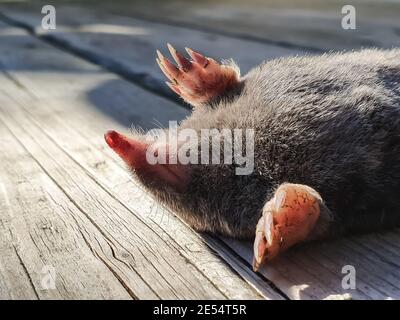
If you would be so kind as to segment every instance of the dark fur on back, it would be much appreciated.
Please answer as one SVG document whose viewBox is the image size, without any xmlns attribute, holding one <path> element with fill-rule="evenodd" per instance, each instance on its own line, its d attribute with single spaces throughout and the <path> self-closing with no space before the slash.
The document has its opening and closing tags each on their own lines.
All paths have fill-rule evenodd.
<svg viewBox="0 0 400 320">
<path fill-rule="evenodd" d="M 255 171 L 249 176 L 235 176 L 235 165 L 191 165 L 191 181 L 185 193 L 180 194 L 146 181 L 142 181 L 159 199 L 178 212 L 197 229 L 239 237 L 250 237 L 254 235 L 256 224 L 261 215 L 262 207 L 279 184 L 285 182 L 306 184 L 318 191 L 335 218 L 331 231 L 335 235 L 350 231 L 367 231 L 400 224 L 400 50 L 366 50 L 341 54 L 326 54 L 321 56 L 284 58 L 267 62 L 253 69 L 242 80 L 241 92 L 233 98 L 222 100 L 217 104 L 197 108 L 190 117 L 182 123 L 181 128 L 255 128 Z"/>
</svg>

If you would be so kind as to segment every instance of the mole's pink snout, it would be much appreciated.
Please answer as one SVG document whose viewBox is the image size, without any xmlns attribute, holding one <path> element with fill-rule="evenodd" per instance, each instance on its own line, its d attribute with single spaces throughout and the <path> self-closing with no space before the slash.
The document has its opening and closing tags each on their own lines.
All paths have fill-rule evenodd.
<svg viewBox="0 0 400 320">
<path fill-rule="evenodd" d="M 174 164 L 173 163 L 161 164 L 160 163 L 150 164 L 146 157 L 147 149 L 151 146 L 145 143 L 125 136 L 115 131 L 111 130 L 105 133 L 104 137 L 106 142 L 122 159 L 129 166 L 143 179 L 151 180 L 158 183 L 171 186 L 178 191 L 184 191 L 188 182 L 189 178 L 186 166 L 178 163 Z"/>
<path fill-rule="evenodd" d="M 128 165 L 133 166 L 136 170 L 146 165 L 146 154 L 147 146 L 145 143 L 131 139 L 115 131 L 111 130 L 105 133 L 104 138 L 107 143 Z"/>
</svg>

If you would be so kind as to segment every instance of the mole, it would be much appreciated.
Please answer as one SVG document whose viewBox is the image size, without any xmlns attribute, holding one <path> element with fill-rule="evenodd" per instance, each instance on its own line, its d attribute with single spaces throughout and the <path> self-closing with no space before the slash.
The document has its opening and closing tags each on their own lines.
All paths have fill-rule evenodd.
<svg viewBox="0 0 400 320">
<path fill-rule="evenodd" d="M 179 157 L 172 146 L 173 138 L 160 140 L 162 133 L 169 134 L 173 128 L 164 128 L 149 140 L 143 132 L 135 131 L 129 137 L 112 130 L 105 134 L 105 141 L 123 160 L 136 179 L 159 201 L 171 209 L 196 230 L 241 239 L 254 239 L 254 256 L 253 267 L 255 271 L 282 252 L 299 243 L 324 239 L 400 226 L 400 49 L 363 49 L 358 51 L 280 58 L 264 62 L 241 77 L 239 67 L 231 60 L 219 62 L 187 47 L 187 57 L 168 44 L 174 64 L 158 50 L 157 62 L 168 80 L 168 86 L 193 108 L 191 114 L 173 129 L 178 133 L 188 132 L 201 133 L 208 132 L 208 137 L 175 142 L 178 146 L 191 145 Z M 245 173 L 237 174 L 247 164 L 234 157 L 221 159 L 212 155 L 213 162 L 187 161 L 188 153 L 196 151 L 206 159 L 210 154 L 210 149 L 201 150 L 205 145 L 214 148 L 213 137 L 219 134 L 221 148 L 232 151 L 233 140 L 244 146 L 245 137 L 232 138 L 235 130 L 250 131 L 249 145 L 253 163 Z M 166 162 L 152 160 L 163 151 L 167 156 Z M 232 135 L 220 135 L 224 129 Z"/>
</svg>

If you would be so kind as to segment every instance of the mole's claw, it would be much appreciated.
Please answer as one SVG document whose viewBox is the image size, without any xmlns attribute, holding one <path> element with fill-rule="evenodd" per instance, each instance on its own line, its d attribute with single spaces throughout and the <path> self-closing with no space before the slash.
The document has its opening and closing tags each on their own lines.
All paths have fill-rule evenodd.
<svg viewBox="0 0 400 320">
<path fill-rule="evenodd" d="M 188 60 L 171 45 L 167 44 L 172 56 L 177 63 L 178 67 L 166 58 L 157 50 L 158 59 L 156 59 L 159 66 L 162 71 L 170 81 L 168 85 L 171 89 L 182 97 L 186 101 L 193 105 L 198 105 L 210 102 L 220 96 L 227 94 L 240 83 L 240 72 L 236 66 L 220 64 L 211 58 L 207 58 L 199 53 L 187 48 L 186 49 L 193 61 Z"/>
<path fill-rule="evenodd" d="M 172 63 L 166 58 L 163 56 L 159 50 L 157 50 L 158 59 L 156 59 L 157 62 L 160 68 L 169 80 L 175 83 L 177 82 L 177 78 L 180 72 L 180 70 Z"/>
<path fill-rule="evenodd" d="M 207 66 L 209 62 L 208 58 L 207 58 L 201 54 L 195 51 L 190 48 L 186 47 L 185 49 L 192 59 L 196 62 L 201 66 L 203 67 L 203 68 Z"/>
<path fill-rule="evenodd" d="M 253 266 L 253 270 L 256 272 L 262 264 L 265 256 L 265 254 L 267 243 L 265 238 L 263 229 L 264 221 L 264 216 L 262 216 L 259 221 L 257 225 L 256 235 L 254 243 L 254 248 L 253 246 L 254 251 Z"/>
<path fill-rule="evenodd" d="M 258 222 L 256 230 L 256 235 L 254 243 L 254 253 L 253 268 L 256 272 L 265 260 L 270 261 L 281 252 L 300 242 L 309 239 L 313 232 L 320 215 L 320 205 L 322 205 L 322 200 L 317 192 L 313 189 L 307 186 L 298 184 L 290 184 L 286 183 L 281 185 L 277 190 L 273 198 L 264 205 L 262 216 Z"/>
<path fill-rule="evenodd" d="M 157 58 L 156 59 L 157 63 L 159 67 L 164 74 L 170 81 L 174 82 L 174 78 L 167 72 L 164 66 L 161 61 Z"/>
<path fill-rule="evenodd" d="M 168 43 L 167 45 L 170 52 L 172 56 L 180 68 L 185 72 L 189 71 L 192 67 L 192 63 L 187 59 L 171 45 Z"/>
<path fill-rule="evenodd" d="M 169 82 L 165 82 L 169 88 L 177 94 L 180 95 L 182 94 L 178 86 Z"/>
</svg>

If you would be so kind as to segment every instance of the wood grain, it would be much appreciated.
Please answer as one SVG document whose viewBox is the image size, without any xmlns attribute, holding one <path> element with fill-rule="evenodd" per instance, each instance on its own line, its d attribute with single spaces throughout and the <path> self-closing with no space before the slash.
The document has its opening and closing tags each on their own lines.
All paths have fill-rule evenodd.
<svg viewBox="0 0 400 320">
<path fill-rule="evenodd" d="M 8 207 L 2 207 L 0 240 L 1 246 L 1 277 L 5 283 L 0 288 L 0 298 L 25 299 L 127 299 L 132 298 L 117 279 L 101 260 L 103 256 L 112 256 L 108 244 L 88 220 L 79 213 L 79 211 L 32 157 L 7 129 L 2 122 L 0 128 L 2 157 L 0 167 L 3 196 L 8 198 L 4 203 Z M 46 286 L 45 278 L 51 271 L 54 267 L 55 287 Z M 78 228 L 77 221 L 82 227 Z"/>
</svg>

